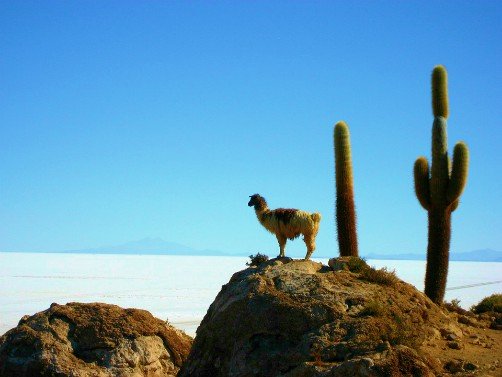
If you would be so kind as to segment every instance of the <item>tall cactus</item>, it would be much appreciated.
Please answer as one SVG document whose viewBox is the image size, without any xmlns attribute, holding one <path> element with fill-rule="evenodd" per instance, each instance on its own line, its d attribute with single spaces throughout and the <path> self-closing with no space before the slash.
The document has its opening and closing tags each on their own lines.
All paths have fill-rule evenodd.
<svg viewBox="0 0 502 377">
<path fill-rule="evenodd" d="M 451 213 L 457 208 L 460 196 L 464 190 L 467 178 L 469 159 L 468 147 L 462 142 L 457 143 L 454 149 L 452 166 L 448 156 L 446 122 L 448 114 L 447 72 L 443 66 L 439 65 L 432 70 L 432 104 L 434 119 L 432 130 L 432 165 L 430 171 L 428 162 L 425 157 L 419 157 L 416 161 L 414 167 L 414 179 L 416 196 L 424 209 L 428 211 L 428 237 L 427 260 L 425 283 L 425 294 L 434 302 L 438 304 L 443 302 L 447 279 L 451 230 Z"/>
<path fill-rule="evenodd" d="M 354 202 L 353 181 L 351 152 L 349 128 L 345 122 L 341 121 L 335 125 L 334 132 L 335 169 L 336 183 L 336 215 L 338 239 L 340 256 L 358 256 L 358 248 L 356 224 L 356 215 Z"/>
</svg>

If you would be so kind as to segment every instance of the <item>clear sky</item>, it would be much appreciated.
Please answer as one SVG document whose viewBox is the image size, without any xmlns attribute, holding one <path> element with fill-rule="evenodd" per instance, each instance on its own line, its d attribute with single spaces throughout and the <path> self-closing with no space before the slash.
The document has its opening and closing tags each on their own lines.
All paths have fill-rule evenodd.
<svg viewBox="0 0 502 377">
<path fill-rule="evenodd" d="M 360 253 L 425 253 L 427 238 L 427 216 L 414 195 L 412 171 L 414 161 L 420 154 L 430 157 L 432 116 L 430 102 L 430 73 L 435 64 L 443 64 L 448 68 L 450 99 L 449 138 L 450 152 L 457 140 L 467 141 L 471 154 L 469 180 L 460 206 L 453 216 L 452 252 L 485 248 L 502 249 L 502 21 L 501 1 L 192 1 L 188 2 L 154 1 L 14 1 L 0 1 L 0 251 L 28 251 L 80 249 L 111 245 L 148 237 L 158 237 L 199 249 L 274 254 L 279 250 L 274 236 L 262 229 L 248 203 L 248 195 L 259 193 L 266 197 L 271 207 L 294 207 L 323 213 L 317 244 L 319 254 L 337 254 L 334 208 L 333 124 L 342 119 L 351 126 Z M 305 247 L 301 240 L 288 242 L 287 255 L 303 255 Z"/>
</svg>

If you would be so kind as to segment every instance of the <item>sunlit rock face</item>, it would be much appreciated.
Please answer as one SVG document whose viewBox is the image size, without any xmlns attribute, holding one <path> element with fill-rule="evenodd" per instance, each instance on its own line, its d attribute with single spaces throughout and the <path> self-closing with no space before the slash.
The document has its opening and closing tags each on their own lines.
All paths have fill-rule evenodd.
<svg viewBox="0 0 502 377">
<path fill-rule="evenodd" d="M 135 309 L 124 309 L 114 305 L 95 303 L 88 304 L 70 303 L 66 305 L 52 304 L 49 309 L 29 317 L 25 315 L 16 328 L 9 331 L 0 338 L 0 377 L 35 376 L 71 376 L 75 377 L 92 376 L 132 376 L 139 377 L 176 376 L 190 349 L 192 340 L 189 336 L 160 320 L 155 318 L 147 311 Z"/>
<path fill-rule="evenodd" d="M 214 376 L 259 377 L 295 376 L 434 376 L 438 366 L 421 352 L 421 347 L 428 338 L 438 336 L 440 329 L 449 328 L 455 330 L 456 326 L 442 310 L 412 286 L 399 280 L 395 275 L 371 269 L 364 263 L 366 273 L 351 271 L 349 267 L 333 271 L 330 267 L 310 261 L 298 261 L 287 259 L 274 259 L 234 274 L 229 283 L 224 286 L 210 307 L 198 330 L 190 355 L 180 371 L 180 377 Z"/>
</svg>

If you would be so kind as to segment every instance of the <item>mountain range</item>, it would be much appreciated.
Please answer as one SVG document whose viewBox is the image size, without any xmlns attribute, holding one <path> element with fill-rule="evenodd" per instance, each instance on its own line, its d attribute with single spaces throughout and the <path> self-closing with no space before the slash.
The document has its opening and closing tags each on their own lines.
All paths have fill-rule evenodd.
<svg viewBox="0 0 502 377">
<path fill-rule="evenodd" d="M 72 250 L 63 251 L 63 253 L 80 253 L 103 254 L 131 254 L 170 255 L 202 255 L 206 256 L 210 255 L 215 256 L 219 256 L 230 255 L 220 251 L 207 249 L 201 250 L 194 249 L 184 245 L 172 242 L 166 241 L 161 238 L 153 238 L 149 237 L 140 240 L 132 241 L 123 244 L 110 246 L 104 246 L 96 248 Z"/>
<path fill-rule="evenodd" d="M 489 249 L 482 249 L 473 251 L 458 253 L 452 252 L 450 255 L 450 261 L 471 261 L 494 262 L 502 262 L 502 252 Z M 423 254 L 401 253 L 403 254 L 375 254 L 371 253 L 364 257 L 367 259 L 394 260 L 425 260 L 426 258 L 425 253 Z"/>
<path fill-rule="evenodd" d="M 149 237 L 140 240 L 132 241 L 117 245 L 99 247 L 95 248 L 72 250 L 66 250 L 58 253 L 99 254 L 139 254 L 162 255 L 182 255 L 205 256 L 248 256 L 251 252 L 242 252 L 228 253 L 216 250 L 210 250 L 208 249 L 200 250 L 189 247 L 185 245 L 167 241 L 161 238 L 153 238 Z M 502 252 L 489 249 L 482 249 L 472 251 L 459 253 L 453 252 L 450 255 L 450 261 L 471 261 L 494 262 L 502 262 Z M 421 254 L 406 253 L 386 254 L 371 253 L 360 255 L 366 259 L 393 260 L 425 260 L 425 253 Z M 314 254 L 314 257 L 323 258 L 335 256 L 333 255 L 327 255 L 321 252 Z"/>
</svg>

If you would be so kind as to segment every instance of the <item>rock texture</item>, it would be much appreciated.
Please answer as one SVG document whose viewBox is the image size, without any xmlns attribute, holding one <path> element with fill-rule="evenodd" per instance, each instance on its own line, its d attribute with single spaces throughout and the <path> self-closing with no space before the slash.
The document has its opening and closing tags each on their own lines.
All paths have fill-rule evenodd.
<svg viewBox="0 0 502 377">
<path fill-rule="evenodd" d="M 446 333 L 461 338 L 463 333 L 445 312 L 412 286 L 401 281 L 388 272 L 369 269 L 363 261 L 365 271 L 354 272 L 337 264 L 337 271 L 311 261 L 296 261 L 275 259 L 234 274 L 229 283 L 224 286 L 209 309 L 199 328 L 189 357 L 179 373 L 180 377 L 213 376 L 272 376 L 304 377 L 313 376 L 437 376 L 442 368 L 437 359 L 428 356 L 420 349 L 426 340 L 439 339 Z"/>
<path fill-rule="evenodd" d="M 78 377 L 135 376 L 175 376 L 188 355 L 192 341 L 189 336 L 160 320 L 155 318 L 147 311 L 135 309 L 124 309 L 114 305 L 95 303 L 88 304 L 78 303 L 70 303 L 66 305 L 52 304 L 49 309 L 31 316 L 23 317 L 18 326 L 0 337 L 0 377 L 37 376 L 67 376 Z"/>
</svg>

